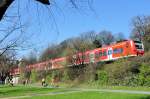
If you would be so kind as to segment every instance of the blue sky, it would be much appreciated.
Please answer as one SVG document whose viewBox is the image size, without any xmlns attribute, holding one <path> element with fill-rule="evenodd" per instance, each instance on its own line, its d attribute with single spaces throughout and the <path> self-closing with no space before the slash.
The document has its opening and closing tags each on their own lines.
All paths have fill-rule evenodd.
<svg viewBox="0 0 150 99">
<path fill-rule="evenodd" d="M 57 39 L 58 44 L 61 41 L 70 37 L 78 36 L 80 33 L 92 30 L 99 32 L 102 30 L 108 30 L 113 32 L 114 33 L 123 32 L 128 37 L 132 27 L 131 23 L 131 19 L 135 16 L 140 15 L 149 15 L 150 13 L 150 5 L 149 7 L 150 1 L 146 0 L 93 0 L 93 5 L 92 5 L 95 12 L 95 13 L 90 10 L 87 8 L 80 10 L 82 11 L 75 10 L 71 8 L 67 7 L 63 9 L 61 7 L 62 11 L 63 12 L 59 11 L 56 13 L 54 12 L 56 23 L 58 25 L 59 35 L 55 35 L 57 31 L 55 30 L 49 30 L 45 25 L 45 29 L 43 29 L 43 38 L 47 38 L 44 40 L 48 40 L 48 42 L 53 42 L 55 43 Z M 58 13 L 62 13 L 60 14 L 58 16 Z"/>
<path fill-rule="evenodd" d="M 134 16 L 141 15 L 150 15 L 150 1 L 148 0 L 93 0 L 93 2 L 92 6 L 94 10 L 94 11 L 90 10 L 87 6 L 87 4 L 81 3 L 78 4 L 82 6 L 80 10 L 75 9 L 69 4 L 65 2 L 69 0 L 58 0 L 49 7 L 50 11 L 49 12 L 48 8 L 38 3 L 34 3 L 34 1 L 32 0 L 31 1 L 27 8 L 26 6 L 22 7 L 27 0 L 21 0 L 20 4 L 21 4 L 22 9 L 20 9 L 21 15 L 22 23 L 25 22 L 28 24 L 28 28 L 26 30 L 27 33 L 33 33 L 33 36 L 31 36 L 31 43 L 36 44 L 35 48 L 32 49 L 36 49 L 39 51 L 43 50 L 45 48 L 52 43 L 58 43 L 68 38 L 73 37 L 79 36 L 81 33 L 93 30 L 97 32 L 99 32 L 103 30 L 108 30 L 112 32 L 114 34 L 119 32 L 123 32 L 124 33 L 126 37 L 128 37 L 131 30 L 132 29 L 131 20 Z M 26 53 L 30 50 L 23 52 L 21 52 L 21 54 Z M 38 11 L 41 14 L 37 14 Z M 82 0 L 80 1 L 84 1 L 86 0 Z"/>
</svg>

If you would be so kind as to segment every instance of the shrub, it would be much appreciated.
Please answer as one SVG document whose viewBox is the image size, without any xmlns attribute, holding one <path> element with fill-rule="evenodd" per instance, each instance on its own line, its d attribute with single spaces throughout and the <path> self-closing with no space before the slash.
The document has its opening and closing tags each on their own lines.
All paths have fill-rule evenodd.
<svg viewBox="0 0 150 99">
<path fill-rule="evenodd" d="M 140 74 L 139 72 L 138 77 L 139 85 L 144 86 L 150 86 L 150 65 L 145 63 L 143 63 L 140 68 Z"/>
<path fill-rule="evenodd" d="M 65 82 L 69 80 L 70 80 L 69 71 L 70 70 L 66 69 L 63 71 L 63 76 L 62 74 L 63 78 L 62 76 L 62 81 Z"/>
<path fill-rule="evenodd" d="M 97 65 L 98 64 L 94 64 L 92 63 L 90 64 L 85 67 L 84 76 L 85 81 L 90 82 L 92 82 L 98 80 L 97 77 L 96 69 Z"/>
<path fill-rule="evenodd" d="M 103 70 L 104 71 L 101 70 L 99 71 L 98 72 L 98 81 L 100 85 L 107 85 L 108 83 L 108 73 L 107 72 Z"/>
<path fill-rule="evenodd" d="M 46 77 L 46 83 L 51 83 L 52 77 L 51 73 L 50 75 L 49 73 Z"/>
<path fill-rule="evenodd" d="M 37 81 L 37 73 L 34 69 L 33 71 L 32 69 L 30 79 L 32 83 L 38 82 Z"/>
</svg>

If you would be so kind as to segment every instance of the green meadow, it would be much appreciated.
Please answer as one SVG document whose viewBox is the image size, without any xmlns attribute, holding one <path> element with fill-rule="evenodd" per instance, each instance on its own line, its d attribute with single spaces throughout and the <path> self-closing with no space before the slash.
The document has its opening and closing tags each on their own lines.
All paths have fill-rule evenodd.
<svg viewBox="0 0 150 99">
<path fill-rule="evenodd" d="M 125 93 L 115 92 L 116 93 L 112 92 L 95 91 L 90 91 L 86 90 L 82 91 L 73 89 L 63 88 L 44 88 L 40 87 L 26 86 L 16 86 L 12 87 L 8 86 L 0 86 L 0 98 L 9 98 L 9 99 L 13 98 L 30 99 L 150 99 L 150 95 L 142 94 Z"/>
</svg>

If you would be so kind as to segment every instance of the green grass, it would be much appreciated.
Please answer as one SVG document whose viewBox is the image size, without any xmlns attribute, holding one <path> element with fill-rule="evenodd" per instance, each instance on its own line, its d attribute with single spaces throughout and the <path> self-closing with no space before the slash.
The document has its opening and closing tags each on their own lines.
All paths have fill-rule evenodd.
<svg viewBox="0 0 150 99">
<path fill-rule="evenodd" d="M 16 96 L 31 95 L 41 93 L 39 94 L 45 93 L 54 92 L 63 91 L 67 91 L 63 89 L 46 88 L 42 88 L 27 86 L 16 86 L 12 87 L 8 86 L 0 86 L 0 97 L 5 97 Z"/>
<path fill-rule="evenodd" d="M 98 91 L 89 91 L 79 92 L 69 93 L 55 95 L 57 94 L 55 93 L 64 92 L 72 91 L 72 89 L 69 90 L 64 88 L 42 88 L 38 87 L 24 86 L 16 86 L 12 87 L 8 86 L 0 86 L 0 98 L 5 97 L 27 96 L 31 96 L 32 97 L 24 98 L 25 99 L 150 99 L 150 95 L 139 94 L 135 94 L 119 93 L 102 92 Z M 49 95 L 49 93 L 54 93 L 53 95 Z M 37 95 L 41 95 L 42 96 L 37 96 Z"/>
<path fill-rule="evenodd" d="M 38 96 L 37 98 L 37 96 L 26 98 L 23 99 L 150 99 L 150 96 L 146 95 L 129 94 L 115 93 L 100 92 L 78 92 L 76 93 L 72 93 L 66 94 L 56 95 L 42 96 Z"/>
<path fill-rule="evenodd" d="M 119 90 L 128 90 L 141 91 L 150 91 L 150 87 L 141 87 L 143 86 L 138 87 L 134 87 L 122 86 L 104 86 L 101 88 L 106 89 Z"/>
<path fill-rule="evenodd" d="M 92 84 L 84 84 L 86 83 L 74 85 L 69 84 L 71 85 L 68 84 L 60 83 L 60 86 L 65 87 L 75 88 L 73 87 L 78 88 L 82 88 L 93 89 L 91 88 L 96 89 L 106 89 L 119 90 L 128 90 L 141 91 L 150 91 L 150 87 L 146 87 L 140 86 L 136 87 L 124 86 L 104 86 L 106 85 L 102 86 L 94 83 Z"/>
</svg>

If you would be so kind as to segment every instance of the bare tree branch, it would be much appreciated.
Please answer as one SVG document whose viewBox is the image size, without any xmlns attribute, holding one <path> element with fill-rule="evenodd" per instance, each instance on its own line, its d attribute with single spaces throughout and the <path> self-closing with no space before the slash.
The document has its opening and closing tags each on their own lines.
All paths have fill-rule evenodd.
<svg viewBox="0 0 150 99">
<path fill-rule="evenodd" d="M 46 5 L 50 5 L 50 4 L 49 0 L 35 0 L 41 3 Z"/>
<path fill-rule="evenodd" d="M 3 16 L 5 13 L 8 7 L 12 4 L 14 0 L 0 0 L 0 21 L 3 17 Z"/>
</svg>

